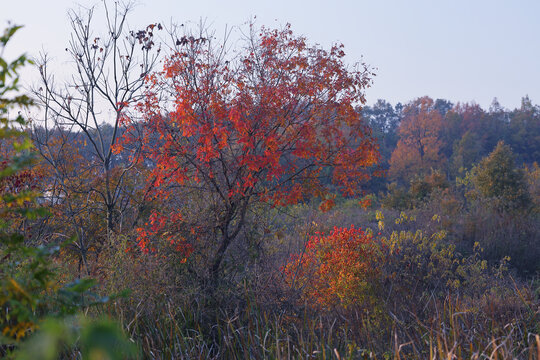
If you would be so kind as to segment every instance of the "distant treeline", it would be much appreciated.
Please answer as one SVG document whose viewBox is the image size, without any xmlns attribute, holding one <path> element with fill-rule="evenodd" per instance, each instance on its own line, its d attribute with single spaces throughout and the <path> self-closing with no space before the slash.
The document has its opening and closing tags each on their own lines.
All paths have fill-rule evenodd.
<svg viewBox="0 0 540 360">
<path fill-rule="evenodd" d="M 373 105 L 359 108 L 359 113 L 372 130 L 372 134 L 379 144 L 380 158 L 379 169 L 382 176 L 372 178 L 366 186 L 366 192 L 378 192 L 386 189 L 386 184 L 393 182 L 405 185 L 415 177 L 427 175 L 433 170 L 441 171 L 449 179 L 462 176 L 483 158 L 494 150 L 498 142 L 502 141 L 511 147 L 517 166 L 529 166 L 540 161 L 540 105 L 533 105 L 529 97 L 525 95 L 522 99 L 520 107 L 513 110 L 503 108 L 495 98 L 488 110 L 473 102 L 454 104 L 447 100 L 422 97 L 405 104 L 398 103 L 394 106 L 385 100 L 380 99 Z M 63 135 L 70 137 L 83 157 L 90 160 L 95 156 L 92 145 L 84 141 L 84 133 L 70 132 Z M 111 124 L 102 124 L 100 128 L 101 135 L 106 143 L 113 136 L 114 128 Z M 43 136 L 43 128 L 36 128 L 33 135 L 37 143 Z M 113 163 L 121 163 L 123 158 L 121 153 L 113 157 Z M 50 130 L 52 136 L 58 135 L 59 128 Z M 121 135 L 125 129 L 121 127 L 118 131 Z"/>
<path fill-rule="evenodd" d="M 385 100 L 378 100 L 373 106 L 365 106 L 360 112 L 371 128 L 380 145 L 381 165 L 388 175 L 382 179 L 375 179 L 371 184 L 372 190 L 381 190 L 388 181 L 396 181 L 405 184 L 414 177 L 424 175 L 433 170 L 440 170 L 450 179 L 461 176 L 475 164 L 494 150 L 498 142 L 502 141 L 511 147 L 518 165 L 531 165 L 535 162 L 540 162 L 540 106 L 532 103 L 528 96 L 522 98 L 520 107 L 513 110 L 504 109 L 495 98 L 488 110 L 475 103 L 454 103 L 443 99 L 434 100 L 428 97 L 416 99 L 404 105 L 399 103 L 394 106 Z"/>
</svg>

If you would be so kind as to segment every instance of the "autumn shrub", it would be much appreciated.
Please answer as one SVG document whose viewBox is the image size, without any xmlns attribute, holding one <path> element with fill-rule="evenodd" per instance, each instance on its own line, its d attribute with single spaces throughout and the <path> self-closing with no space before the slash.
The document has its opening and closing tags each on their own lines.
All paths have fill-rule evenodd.
<svg viewBox="0 0 540 360">
<path fill-rule="evenodd" d="M 378 269 L 376 264 L 381 260 L 380 251 L 374 241 L 372 234 L 352 226 L 348 228 L 335 228 L 327 235 L 317 233 L 310 238 L 303 253 L 294 255 L 284 269 L 286 280 L 290 286 L 302 289 L 302 300 L 322 309 L 328 308 L 356 306 L 368 306 L 373 303 L 369 295 L 373 292 L 374 282 Z"/>
</svg>

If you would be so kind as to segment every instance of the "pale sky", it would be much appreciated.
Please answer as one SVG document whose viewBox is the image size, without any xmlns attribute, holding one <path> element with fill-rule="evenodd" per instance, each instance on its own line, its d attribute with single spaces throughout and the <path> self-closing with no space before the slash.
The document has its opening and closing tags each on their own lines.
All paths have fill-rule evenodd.
<svg viewBox="0 0 540 360">
<path fill-rule="evenodd" d="M 380 97 L 393 103 L 406 102 L 423 95 L 454 101 L 475 101 L 487 109 L 495 96 L 504 107 L 511 108 L 519 106 L 521 97 L 528 94 L 534 104 L 540 104 L 540 0 L 370 0 L 301 1 L 297 0 L 252 1 L 244 0 L 203 0 L 193 1 L 139 0 L 129 21 L 132 28 L 154 22 L 198 23 L 201 18 L 212 24 L 219 35 L 227 25 L 240 25 L 256 15 L 258 24 L 274 28 L 290 22 L 294 32 L 307 37 L 310 42 L 328 46 L 334 42 L 344 43 L 348 62 L 352 63 L 362 60 L 377 68 L 373 87 L 367 90 L 368 104 L 374 103 Z M 66 59 L 64 49 L 68 43 L 70 31 L 67 10 L 79 4 L 86 6 L 99 4 L 98 0 L 49 0 L 1 0 L 0 23 L 4 28 L 8 20 L 26 26 L 18 34 L 4 55 L 8 57 L 24 52 L 34 56 L 44 49 L 54 58 L 59 72 L 65 69 Z M 24 71 L 23 83 L 35 82 L 35 72 Z"/>
</svg>

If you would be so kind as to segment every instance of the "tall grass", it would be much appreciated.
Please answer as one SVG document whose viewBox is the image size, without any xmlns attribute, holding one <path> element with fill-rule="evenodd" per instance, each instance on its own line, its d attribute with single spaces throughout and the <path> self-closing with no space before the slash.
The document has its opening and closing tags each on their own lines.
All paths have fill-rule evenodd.
<svg viewBox="0 0 540 360">
<path fill-rule="evenodd" d="M 286 310 L 267 309 L 252 297 L 247 297 L 243 307 L 232 309 L 225 306 L 210 312 L 201 302 L 194 302 L 188 307 L 182 307 L 168 301 L 162 303 L 157 314 L 142 317 L 142 310 L 137 308 L 126 311 L 119 303 L 107 310 L 115 314 L 131 338 L 140 346 L 144 358 L 159 359 L 509 359 L 540 359 L 539 314 L 538 302 L 531 304 L 526 300 L 517 306 L 488 296 L 473 303 L 449 295 L 442 301 L 428 300 L 423 305 L 429 315 L 387 313 L 383 315 L 390 319 L 390 323 L 373 321 L 373 317 L 331 312 L 316 312 L 306 307 Z"/>
<path fill-rule="evenodd" d="M 540 289 L 538 280 L 513 279 L 501 266 L 487 266 L 479 253 L 463 256 L 453 252 L 447 239 L 433 237 L 442 225 L 434 220 L 421 220 L 424 235 L 420 237 L 416 223 L 387 221 L 388 227 L 383 233 L 399 231 L 401 252 L 388 258 L 374 294 L 377 306 L 353 305 L 347 308 L 313 308 L 301 301 L 300 291 L 285 283 L 278 269 L 289 254 L 283 253 L 277 238 L 270 266 L 248 271 L 237 278 L 225 279 L 213 295 L 204 290 L 204 286 L 190 279 L 191 273 L 179 271 L 166 259 L 126 253 L 123 248 L 113 254 L 104 276 L 110 284 L 108 291 L 125 285 L 134 291 L 130 297 L 105 305 L 103 310 L 118 320 L 129 336 L 141 348 L 142 358 L 155 359 L 531 359 L 540 360 Z M 325 221 L 311 218 L 307 227 L 316 226 L 318 231 L 324 231 Z M 362 211 L 362 222 L 377 224 L 375 215 Z M 336 213 L 331 223 L 348 222 L 343 214 Z M 301 238 L 292 248 L 301 250 L 305 242 Z M 295 227 L 295 234 L 307 232 Z"/>
</svg>

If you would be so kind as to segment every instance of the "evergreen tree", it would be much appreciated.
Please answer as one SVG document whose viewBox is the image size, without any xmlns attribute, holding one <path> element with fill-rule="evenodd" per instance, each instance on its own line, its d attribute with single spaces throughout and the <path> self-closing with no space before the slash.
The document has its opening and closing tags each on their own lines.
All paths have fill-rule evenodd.
<svg viewBox="0 0 540 360">
<path fill-rule="evenodd" d="M 524 209 L 530 206 L 531 200 L 528 192 L 523 170 L 516 167 L 514 157 L 511 148 L 502 141 L 500 141 L 493 152 L 483 159 L 475 169 L 473 179 L 475 186 L 482 196 L 489 198 L 496 198 L 500 203 L 501 208 L 508 210 L 519 209 Z"/>
</svg>

